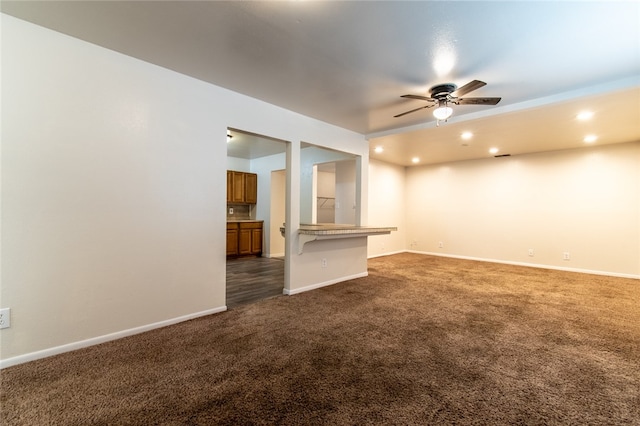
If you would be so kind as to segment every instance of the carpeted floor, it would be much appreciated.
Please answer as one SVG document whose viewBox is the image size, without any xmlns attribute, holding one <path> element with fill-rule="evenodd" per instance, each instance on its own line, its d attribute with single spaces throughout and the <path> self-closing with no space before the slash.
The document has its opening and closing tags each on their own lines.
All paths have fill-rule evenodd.
<svg viewBox="0 0 640 426">
<path fill-rule="evenodd" d="M 411 254 L 402 254 L 369 260 L 369 276 L 294 296 L 284 296 L 124 339 L 2 370 L 2 425 L 71 425 L 294 424 L 298 425 L 427 424 L 640 424 L 640 281 Z"/>
</svg>

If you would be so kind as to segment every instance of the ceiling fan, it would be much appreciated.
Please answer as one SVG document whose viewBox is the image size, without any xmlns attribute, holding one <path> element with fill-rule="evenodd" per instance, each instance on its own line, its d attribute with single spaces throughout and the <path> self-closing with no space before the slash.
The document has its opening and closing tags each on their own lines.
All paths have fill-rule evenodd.
<svg viewBox="0 0 640 426">
<path fill-rule="evenodd" d="M 449 104 L 462 105 L 495 105 L 502 99 L 499 97 L 461 97 L 470 92 L 478 89 L 486 85 L 486 83 L 478 80 L 474 80 L 459 88 L 454 84 L 449 83 L 433 86 L 429 91 L 430 97 L 424 96 L 407 94 L 400 97 L 428 101 L 430 104 L 393 116 L 396 118 L 421 110 L 437 106 L 433 113 L 438 122 L 442 120 L 446 120 L 451 116 L 453 111 Z"/>
</svg>

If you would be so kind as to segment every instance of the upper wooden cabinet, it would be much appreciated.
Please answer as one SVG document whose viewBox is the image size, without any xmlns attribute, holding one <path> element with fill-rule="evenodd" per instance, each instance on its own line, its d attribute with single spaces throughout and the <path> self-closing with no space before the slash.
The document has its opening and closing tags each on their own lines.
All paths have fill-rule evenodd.
<svg viewBox="0 0 640 426">
<path fill-rule="evenodd" d="M 257 204 L 257 174 L 249 173 L 245 173 L 245 180 L 244 184 L 245 194 L 245 202 L 251 204 Z"/>
<path fill-rule="evenodd" d="M 246 180 L 245 178 L 245 174 L 241 172 L 232 172 L 232 202 L 237 203 L 245 203 L 245 184 Z"/>
<path fill-rule="evenodd" d="M 227 203 L 236 203 L 257 204 L 257 174 L 227 170 Z"/>
</svg>

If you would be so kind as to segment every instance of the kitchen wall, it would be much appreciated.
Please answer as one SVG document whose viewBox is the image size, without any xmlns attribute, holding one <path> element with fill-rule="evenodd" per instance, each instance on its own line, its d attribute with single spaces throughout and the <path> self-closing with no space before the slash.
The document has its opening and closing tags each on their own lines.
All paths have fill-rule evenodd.
<svg viewBox="0 0 640 426">
<path fill-rule="evenodd" d="M 258 174 L 258 202 L 255 206 L 255 217 L 260 220 L 264 220 L 263 229 L 264 234 L 263 238 L 264 244 L 263 256 L 267 257 L 284 255 L 284 238 L 280 235 L 279 228 L 285 222 L 286 182 L 286 154 L 282 153 L 251 160 L 251 172 Z M 282 171 L 282 174 L 276 177 L 276 182 L 272 182 L 275 171 Z M 276 250 L 275 254 L 272 250 Z"/>
<path fill-rule="evenodd" d="M 226 159 L 227 165 L 227 170 L 230 170 L 246 172 L 251 172 L 251 162 L 250 160 L 233 157 L 228 157 L 227 155 Z"/>
<path fill-rule="evenodd" d="M 413 251 L 598 273 L 640 278 L 640 142 L 587 147 L 578 149 L 408 168 L 406 174 L 406 204 L 407 248 Z M 564 252 L 569 252 L 569 260 L 563 260 Z M 534 256 L 529 256 L 528 249 L 534 249 Z"/>
<path fill-rule="evenodd" d="M 300 140 L 361 155 L 367 165 L 369 144 L 359 135 L 265 103 L 2 14 L 2 213 L 0 306 L 12 309 L 12 327 L 0 331 L 0 366 L 6 366 L 70 350 L 225 309 L 225 248 L 226 168 L 226 128 L 231 127 L 290 141 L 288 167 L 294 176 L 300 176 Z M 366 273 L 366 244 L 321 244 L 299 256 L 293 232 L 287 243 L 295 256 L 287 266 L 291 293 Z M 290 196 L 291 229 L 297 229 L 300 207 L 300 183 L 296 178 L 286 183 Z M 350 267 L 340 268 L 342 260 L 332 261 L 344 253 L 357 259 Z M 315 275 L 323 257 L 336 266 Z"/>
<path fill-rule="evenodd" d="M 276 170 L 271 172 L 270 212 L 269 223 L 269 237 L 265 240 L 268 244 L 266 253 L 264 255 L 270 257 L 281 257 L 285 256 L 285 241 L 280 232 L 280 228 L 286 221 L 286 170 Z"/>
</svg>

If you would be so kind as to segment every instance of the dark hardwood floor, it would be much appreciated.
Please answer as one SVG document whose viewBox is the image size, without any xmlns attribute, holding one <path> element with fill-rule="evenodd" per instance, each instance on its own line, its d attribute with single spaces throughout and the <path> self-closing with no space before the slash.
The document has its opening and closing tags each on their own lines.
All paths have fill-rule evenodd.
<svg viewBox="0 0 640 426">
<path fill-rule="evenodd" d="M 278 296 L 283 294 L 284 282 L 284 260 L 280 258 L 254 257 L 245 257 L 247 258 L 228 259 L 226 264 L 227 268 L 226 275 L 226 304 L 228 309 L 272 297 Z"/>
</svg>

